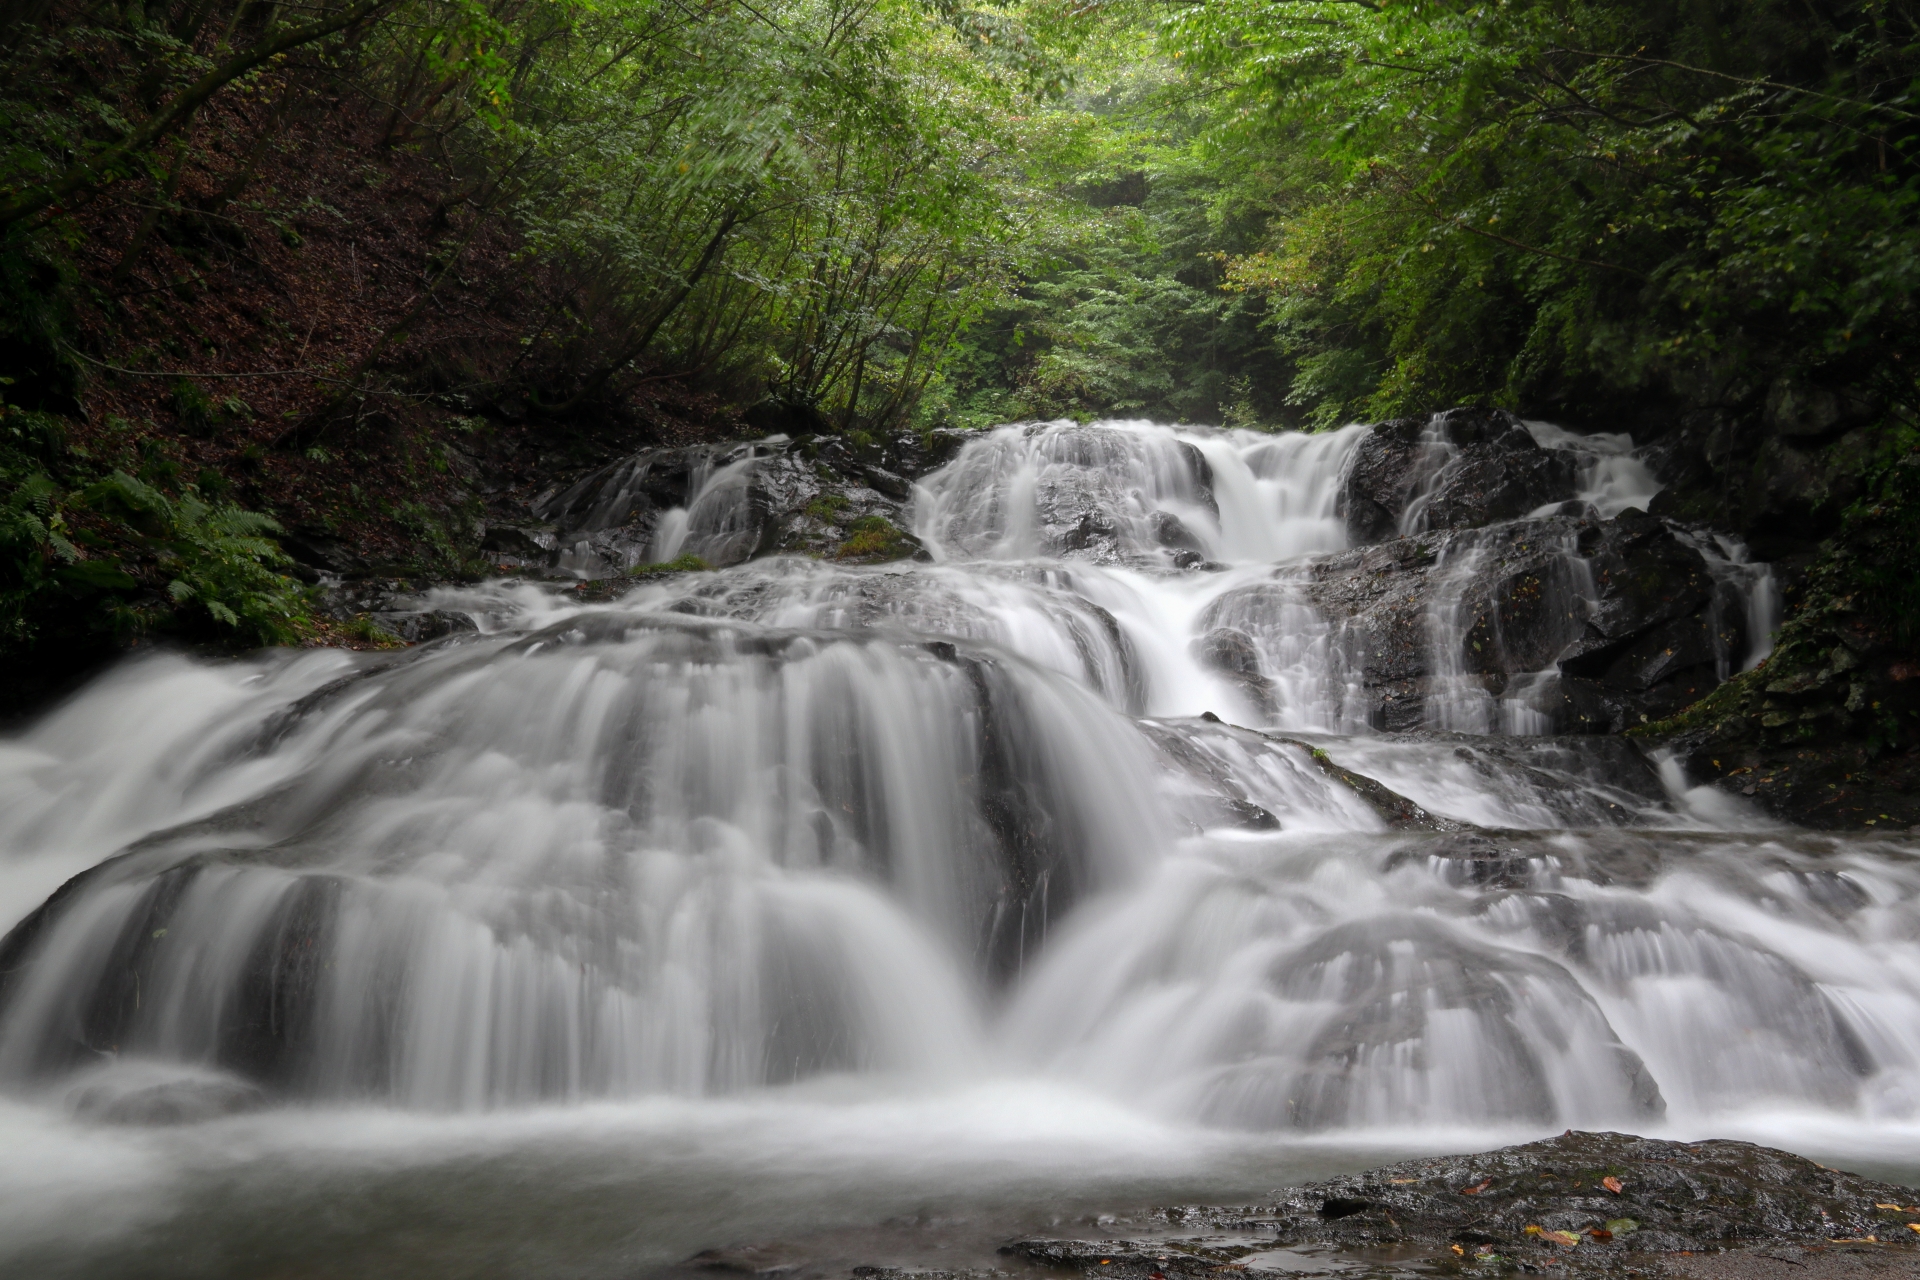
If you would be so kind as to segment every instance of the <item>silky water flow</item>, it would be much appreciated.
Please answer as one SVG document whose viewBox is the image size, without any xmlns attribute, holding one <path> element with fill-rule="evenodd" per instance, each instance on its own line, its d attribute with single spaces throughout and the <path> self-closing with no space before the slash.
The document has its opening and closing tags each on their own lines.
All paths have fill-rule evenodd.
<svg viewBox="0 0 1920 1280">
<path fill-rule="evenodd" d="M 1349 550 L 1339 484 L 1368 428 L 1278 436 L 1119 423 L 1018 425 L 982 435 L 916 487 L 913 520 L 931 559 L 865 568 L 779 557 L 639 586 L 605 606 L 525 583 L 437 590 L 432 604 L 474 615 L 481 630 L 401 654 L 279 652 L 222 664 L 161 655 L 125 663 L 0 749 L 0 1256 L 45 1274 L 248 1274 L 253 1262 L 350 1261 L 355 1274 L 467 1274 L 485 1258 L 516 1258 L 526 1274 L 623 1275 L 729 1239 L 973 1208 L 1016 1216 L 1080 1202 L 1242 1196 L 1318 1171 L 1577 1128 L 1756 1138 L 1898 1172 L 1920 1146 L 1920 874 L 1906 840 L 1789 831 L 1607 737 L 1552 737 L 1553 636 L 1537 669 L 1493 689 L 1471 669 L 1467 597 L 1518 525 L 1423 535 L 1423 495 L 1453 454 L 1431 441 L 1400 532 L 1431 538 L 1433 584 L 1421 625 L 1431 667 L 1419 728 L 1382 732 L 1365 696 L 1365 637 L 1315 602 L 1316 567 Z M 1771 575 L 1733 539 L 1683 530 L 1709 567 L 1729 637 L 1720 675 L 1758 662 L 1775 619 Z M 724 552 L 740 539 L 752 459 L 714 469 L 662 524 L 660 556 Z M 1540 445 L 1575 451 L 1588 518 L 1644 507 L 1657 486 L 1625 436 L 1582 437 L 1533 423 Z M 1598 597 L 1573 523 L 1550 510 L 1527 517 L 1572 637 Z M 1396 830 L 1338 772 L 1377 780 L 1449 827 L 1497 831 L 1498 857 L 1458 858 L 1436 831 Z"/>
</svg>

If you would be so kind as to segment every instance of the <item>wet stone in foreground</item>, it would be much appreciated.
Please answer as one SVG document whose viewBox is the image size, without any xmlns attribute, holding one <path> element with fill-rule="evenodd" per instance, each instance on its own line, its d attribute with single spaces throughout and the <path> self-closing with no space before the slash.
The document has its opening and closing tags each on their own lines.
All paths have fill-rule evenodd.
<svg viewBox="0 0 1920 1280">
<path fill-rule="evenodd" d="M 1728 1140 L 1687 1144 L 1608 1133 L 1569 1133 L 1557 1138 L 1478 1155 L 1421 1159 L 1280 1192 L 1272 1205 L 1240 1208 L 1192 1206 L 1156 1210 L 1132 1221 L 1149 1229 L 1141 1238 L 1027 1239 L 1008 1245 L 1005 1252 L 1025 1262 L 1132 1280 L 1236 1272 L 1321 1275 L 1504 1275 L 1518 1272 L 1572 1276 L 1917 1276 L 1920 1268 L 1920 1192 L 1835 1171 L 1789 1153 Z"/>
</svg>

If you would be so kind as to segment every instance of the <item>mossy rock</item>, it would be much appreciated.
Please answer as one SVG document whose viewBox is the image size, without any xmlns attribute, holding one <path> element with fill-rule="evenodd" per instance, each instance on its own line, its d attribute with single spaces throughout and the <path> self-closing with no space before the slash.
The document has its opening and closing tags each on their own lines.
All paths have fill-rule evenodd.
<svg viewBox="0 0 1920 1280">
<path fill-rule="evenodd" d="M 841 543 L 834 556 L 837 560 L 876 563 L 910 558 L 924 553 L 920 541 L 882 516 L 872 515 L 855 520 L 848 528 L 849 537 Z"/>
</svg>

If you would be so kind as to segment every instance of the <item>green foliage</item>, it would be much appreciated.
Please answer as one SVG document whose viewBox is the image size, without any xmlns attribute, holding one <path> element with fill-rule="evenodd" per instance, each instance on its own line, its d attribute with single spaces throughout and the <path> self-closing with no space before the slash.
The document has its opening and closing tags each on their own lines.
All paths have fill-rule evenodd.
<svg viewBox="0 0 1920 1280">
<path fill-rule="evenodd" d="M 70 539 L 59 504 L 60 490 L 45 473 L 31 470 L 11 471 L 2 478 L 11 490 L 0 512 L 0 647 L 13 654 L 29 647 L 37 634 L 36 601 L 47 592 L 59 589 L 58 572 L 75 564 L 80 555 Z"/>
<path fill-rule="evenodd" d="M 303 612 L 298 587 L 273 569 L 290 562 L 270 536 L 281 531 L 271 518 L 230 505 L 208 503 L 190 486 L 176 498 L 124 472 L 115 471 L 72 496 L 71 507 L 105 519 L 112 534 L 111 552 L 121 558 L 121 566 L 109 567 L 106 558 L 87 562 L 99 566 L 97 585 L 119 591 L 139 585 L 125 565 L 130 559 L 150 577 L 162 581 L 166 604 L 113 605 L 114 611 L 131 613 L 130 623 L 141 630 L 168 624 L 203 632 L 210 621 L 214 631 L 245 643 L 274 644 L 294 641 Z"/>
<path fill-rule="evenodd" d="M 1920 285 L 1920 103 L 1912 97 L 1920 50 L 1912 4 L 1871 1 L 1645 6 L 1611 0 L 1382 4 L 1212 0 L 1172 11 L 1110 5 L 1103 34 L 1076 46 L 1077 87 L 1048 114 L 1077 139 L 1069 190 L 1079 215 L 1053 225 L 1050 256 L 968 338 L 927 405 L 927 418 L 973 424 L 1014 417 L 1145 413 L 1164 418 L 1318 426 L 1482 400 L 1597 419 L 1646 403 L 1758 406 L 1772 382 L 1840 386 L 1873 403 L 1914 408 L 1915 287 Z"/>
<path fill-rule="evenodd" d="M 191 476 L 150 426 L 111 467 L 63 455 L 57 415 L 78 413 L 80 359 L 62 339 L 78 234 L 60 201 L 119 198 L 144 209 L 132 246 L 89 246 L 87 262 L 132 256 L 160 218 L 200 218 L 175 181 L 186 164 L 225 174 L 186 125 L 195 85 L 282 104 L 261 112 L 263 146 L 283 114 L 357 91 L 383 148 L 410 148 L 445 181 L 420 306 L 493 220 L 511 220 L 521 252 L 496 285 L 530 303 L 507 386 L 455 388 L 472 405 L 524 403 L 547 421 L 592 409 L 634 378 L 672 377 L 860 445 L 898 427 L 1123 414 L 1251 427 L 1324 426 L 1481 400 L 1596 420 L 1649 403 L 1739 408 L 1750 422 L 1774 385 L 1842 388 L 1882 419 L 1874 497 L 1851 512 L 1839 555 L 1852 593 L 1920 610 L 1897 566 L 1912 558 L 1910 455 L 1920 278 L 1920 32 L 1911 0 L 1709 0 L 1676 8 L 1613 0 L 1211 1 L 1201 4 L 802 0 L 686 5 L 674 0 L 388 0 L 343 31 L 312 35 L 299 58 L 239 66 L 297 23 L 354 13 L 355 0 L 282 10 L 182 0 L 170 5 L 15 7 L 1 15 L 0 376 L 13 378 L 0 448 L 0 625 L 9 652 L 161 628 L 251 642 L 288 637 L 299 610 L 263 521 L 229 502 L 235 475 L 272 476 L 261 442 Z M 208 441 L 251 418 L 249 406 L 182 377 L 158 417 Z M 438 570 L 468 567 L 460 520 L 413 501 L 396 514 Z M 859 560 L 910 554 L 912 537 L 874 517 L 855 524 L 838 555 Z M 340 443 L 300 438 L 290 448 L 315 467 L 338 466 Z M 403 349 L 404 321 L 382 336 L 350 382 Z M 823 497 L 807 515 L 837 523 L 845 505 Z M 300 239 L 284 209 L 269 214 L 291 245 Z M 677 561 L 636 576 L 705 567 Z"/>
<path fill-rule="evenodd" d="M 1154 52 L 1150 34 L 1138 24 L 1116 19 L 1075 59 L 1079 82 L 1046 110 L 1049 163 L 1059 170 L 1065 210 L 1034 232 L 1041 240 L 1012 296 L 994 307 L 964 337 L 922 411 L 922 423 L 979 427 L 1024 418 L 1126 416 L 1268 428 L 1291 420 L 1284 397 L 1288 364 L 1269 332 L 1267 299 L 1256 293 L 1223 289 L 1225 262 L 1256 250 L 1266 230 L 1266 195 L 1249 184 L 1249 168 L 1220 165 L 1198 146 L 1212 116 L 1184 93 L 1170 64 Z"/>
<path fill-rule="evenodd" d="M 1202 148 L 1266 193 L 1273 221 L 1266 245 L 1229 262 L 1230 282 L 1269 298 L 1276 338 L 1295 363 L 1291 399 L 1319 421 L 1413 411 L 1474 398 L 1598 409 L 1708 381 L 1707 397 L 1738 398 L 1780 376 L 1867 385 L 1890 402 L 1914 404 L 1912 361 L 1904 359 L 1920 278 L 1920 188 L 1911 84 L 1920 68 L 1914 11 L 1908 3 L 1631 5 L 1612 0 L 1373 6 L 1231 0 L 1177 11 L 1161 27 L 1166 47 L 1221 96 Z"/>
<path fill-rule="evenodd" d="M 306 619 L 303 589 L 275 570 L 287 560 L 271 536 L 279 527 L 262 515 L 206 498 L 191 484 L 172 496 L 148 480 L 117 469 L 76 487 L 60 479 L 78 460 L 62 455 L 56 417 L 0 402 L 0 586 L 0 658 L 21 672 L 15 690 L 44 686 L 103 658 L 137 636 L 160 633 L 230 646 L 287 643 L 296 639 Z"/>
<path fill-rule="evenodd" d="M 938 25 L 909 0 L 774 0 L 769 5 L 686 8 L 642 0 L 608 7 L 546 9 L 518 18 L 510 37 L 526 51 L 505 127 L 460 135 L 473 164 L 513 175 L 509 202 L 532 257 L 546 265 L 550 323 L 528 337 L 521 365 L 549 416 L 577 409 L 637 360 L 693 369 L 747 401 L 762 395 L 847 430 L 894 425 L 907 418 L 957 335 L 1003 292 L 1055 201 L 1025 96 L 1059 80 L 1046 47 L 1025 35 L 1019 10 L 945 10 Z"/>
<path fill-rule="evenodd" d="M 1920 454 L 1909 445 L 1904 454 L 1877 474 L 1873 493 L 1849 507 L 1833 550 L 1814 571 L 1814 589 L 1852 596 L 1881 623 L 1904 652 L 1920 650 L 1920 577 L 1913 569 L 1920 561 Z"/>
</svg>

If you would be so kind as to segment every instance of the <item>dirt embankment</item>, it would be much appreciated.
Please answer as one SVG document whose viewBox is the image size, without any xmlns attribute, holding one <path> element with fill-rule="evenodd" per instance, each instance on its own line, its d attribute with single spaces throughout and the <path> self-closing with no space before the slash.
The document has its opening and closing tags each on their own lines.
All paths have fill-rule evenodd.
<svg viewBox="0 0 1920 1280">
<path fill-rule="evenodd" d="M 116 184 L 72 212 L 79 233 L 72 253 L 71 382 L 69 444 L 78 457 L 182 483 L 276 517 L 296 544 L 335 548 L 367 565 L 414 571 L 457 572 L 495 496 L 510 499 L 516 477 L 556 463 L 587 463 L 642 442 L 679 443 L 741 433 L 731 409 L 668 370 L 635 371 L 577 420 L 530 416 L 527 396 L 555 371 L 528 366 L 526 351 L 566 288 L 550 265 L 526 261 L 505 211 L 429 142 L 381 146 L 387 123 L 375 106 L 353 95 L 329 98 L 266 83 L 258 93 L 220 98 L 197 118 L 167 202 L 164 182 Z"/>
</svg>

